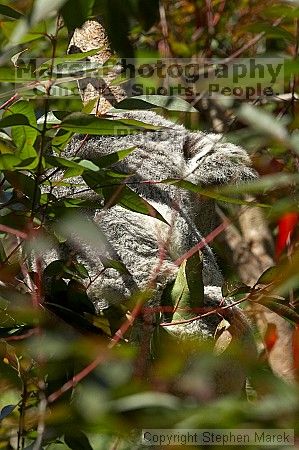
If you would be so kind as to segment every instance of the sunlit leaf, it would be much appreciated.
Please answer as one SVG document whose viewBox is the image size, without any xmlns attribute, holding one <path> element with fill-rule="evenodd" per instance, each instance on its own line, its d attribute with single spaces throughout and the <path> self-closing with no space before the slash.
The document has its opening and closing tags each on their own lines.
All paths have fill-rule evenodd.
<svg viewBox="0 0 299 450">
<path fill-rule="evenodd" d="M 144 95 L 145 96 L 136 96 L 129 98 L 123 100 L 117 104 L 117 109 L 137 110 L 150 109 L 159 107 L 167 110 L 185 112 L 198 112 L 191 104 L 184 100 L 178 97 L 169 97 L 161 95 L 152 95 L 148 96 Z"/>
<path fill-rule="evenodd" d="M 6 154 L 1 154 L 0 157 L 0 170 L 12 170 L 21 163 L 21 159 L 14 155 L 8 153 Z"/>
<path fill-rule="evenodd" d="M 203 306 L 204 296 L 204 289 L 202 277 L 202 266 L 203 262 L 201 254 L 198 252 L 188 259 L 183 261 L 179 269 L 175 282 L 171 291 L 171 302 L 174 307 L 174 312 L 172 322 L 175 322 L 184 319 L 189 319 L 199 315 L 199 309 Z"/>
<path fill-rule="evenodd" d="M 99 167 L 101 168 L 105 168 L 110 166 L 115 163 L 121 161 L 133 152 L 136 148 L 137 147 L 132 147 L 130 148 L 111 153 L 107 155 L 102 156 L 98 158 L 93 158 L 93 162 Z"/>
<path fill-rule="evenodd" d="M 159 127 L 128 119 L 116 120 L 105 119 L 90 115 L 81 113 L 72 113 L 61 121 L 60 127 L 64 129 L 84 134 L 101 135 L 117 135 L 132 134 L 144 131 L 153 131 L 160 130 L 160 127 Z M 0 125 L 1 127 L 1 120 Z"/>
<path fill-rule="evenodd" d="M 98 48 L 96 49 L 90 50 L 86 52 L 69 54 L 62 57 L 57 57 L 53 59 L 48 60 L 41 65 L 40 68 L 48 68 L 52 66 L 52 65 L 57 66 L 57 65 L 69 62 L 74 62 L 84 60 L 90 56 L 96 55 L 98 53 L 100 49 Z"/>
<path fill-rule="evenodd" d="M 13 105 L 5 114 L 4 117 L 8 117 L 7 118 L 13 114 L 20 114 L 24 116 L 29 120 L 30 126 L 19 127 L 12 127 L 12 137 L 15 144 L 17 148 L 17 155 L 23 160 L 27 158 L 33 158 L 37 157 L 37 153 L 33 147 L 33 145 L 36 139 L 38 134 L 37 125 L 35 114 L 32 104 L 27 101 L 19 101 Z"/>
<path fill-rule="evenodd" d="M 181 179 L 177 180 L 173 179 L 166 179 L 160 182 L 163 183 L 176 185 L 180 187 L 189 191 L 194 192 L 207 197 L 212 198 L 218 201 L 223 202 L 240 205 L 256 206 L 265 207 L 265 208 L 270 207 L 270 205 L 248 201 L 239 198 L 233 197 L 229 197 L 222 194 L 222 192 L 226 193 L 227 192 L 239 194 L 237 193 L 248 192 L 247 187 L 247 183 L 242 184 L 235 186 L 221 186 L 214 189 L 203 187 L 199 185 L 196 185 L 191 182 Z M 257 186 L 253 183 L 248 183 L 250 189 L 250 186 Z"/>
<path fill-rule="evenodd" d="M 145 392 L 133 395 L 124 397 L 120 399 L 111 402 L 111 407 L 116 410 L 125 412 L 126 411 L 131 411 L 135 409 L 154 408 L 154 407 L 175 409 L 179 406 L 180 402 L 178 398 L 172 395 L 163 393 L 155 392 Z"/>
<path fill-rule="evenodd" d="M 137 193 L 135 192 L 128 186 L 107 173 L 102 172 L 94 173 L 89 173 L 85 172 L 83 175 L 84 180 L 90 188 L 104 197 L 106 205 L 110 207 L 116 204 L 119 204 L 132 211 L 147 215 L 151 215 L 165 222 L 165 220 L 158 211 Z"/>
<path fill-rule="evenodd" d="M 240 119 L 246 123 L 253 127 L 252 128 L 272 137 L 277 140 L 287 142 L 288 140 L 288 134 L 286 128 L 279 122 L 270 113 L 266 111 L 248 104 L 243 104 L 240 109 L 238 114 Z"/>
<path fill-rule="evenodd" d="M 54 0 L 50 1 L 46 0 L 35 0 L 34 5 L 31 16 L 31 21 L 30 19 L 31 24 L 34 24 L 39 22 L 50 16 L 54 13 L 57 13 L 60 8 L 65 4 L 67 0 Z"/>
</svg>

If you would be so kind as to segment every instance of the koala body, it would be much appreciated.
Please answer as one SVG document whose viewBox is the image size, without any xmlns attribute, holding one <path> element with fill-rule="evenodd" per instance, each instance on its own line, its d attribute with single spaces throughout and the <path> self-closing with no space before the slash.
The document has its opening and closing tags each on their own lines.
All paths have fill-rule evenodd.
<svg viewBox="0 0 299 450">
<path fill-rule="evenodd" d="M 229 143 L 224 143 L 221 135 L 190 132 L 181 125 L 177 125 L 150 111 L 135 111 L 125 112 L 120 110 L 111 114 L 111 119 L 130 118 L 161 127 L 160 131 L 141 132 L 133 135 L 109 136 L 93 136 L 86 140 L 84 136 L 76 135 L 66 149 L 63 155 L 67 159 L 75 156 L 93 161 L 102 156 L 133 147 L 133 151 L 121 161 L 116 162 L 112 167 L 115 171 L 127 174 L 126 183 L 160 213 L 165 222 L 153 216 L 138 213 L 117 205 L 105 208 L 99 196 L 99 207 L 87 212 L 88 216 L 99 228 L 105 237 L 105 243 L 101 251 L 83 243 L 76 248 L 77 259 L 86 265 L 93 281 L 88 287 L 87 292 L 100 312 L 112 304 L 124 303 L 138 290 L 152 288 L 153 294 L 150 305 L 160 305 L 162 293 L 166 286 L 174 281 L 179 268 L 175 261 L 203 239 L 214 228 L 215 218 L 214 202 L 195 193 L 180 188 L 174 184 L 156 183 L 168 179 L 183 179 L 202 186 L 227 183 L 235 183 L 253 178 L 255 174 L 250 167 L 249 157 L 243 149 Z M 203 280 L 205 288 L 205 306 L 216 307 L 223 301 L 221 293 L 222 276 L 210 247 L 207 244 L 203 250 Z M 213 336 L 221 319 L 220 315 L 215 314 L 179 327 L 171 327 L 175 333 L 205 338 Z M 69 187 L 54 189 L 53 194 L 59 197 L 83 195 L 78 193 L 84 190 L 84 180 L 80 177 L 71 178 Z M 103 258 L 118 260 L 127 268 L 127 273 L 122 273 L 113 268 L 104 268 Z M 226 311 L 230 315 L 242 313 L 234 307 Z M 86 192 L 87 197 L 92 193 Z"/>
</svg>

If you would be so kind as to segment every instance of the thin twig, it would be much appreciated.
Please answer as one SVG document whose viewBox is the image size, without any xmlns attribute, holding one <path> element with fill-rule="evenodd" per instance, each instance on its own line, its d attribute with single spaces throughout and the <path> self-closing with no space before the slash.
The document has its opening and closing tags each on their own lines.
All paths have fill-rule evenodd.
<svg viewBox="0 0 299 450">
<path fill-rule="evenodd" d="M 19 94 L 17 93 L 15 94 L 8 100 L 0 106 L 0 110 L 5 109 L 13 103 L 19 98 Z"/>
<path fill-rule="evenodd" d="M 5 233 L 11 234 L 15 236 L 25 240 L 28 239 L 28 234 L 22 231 L 18 230 L 15 229 L 10 227 L 3 224 L 0 224 L 0 231 L 1 231 Z"/>
</svg>

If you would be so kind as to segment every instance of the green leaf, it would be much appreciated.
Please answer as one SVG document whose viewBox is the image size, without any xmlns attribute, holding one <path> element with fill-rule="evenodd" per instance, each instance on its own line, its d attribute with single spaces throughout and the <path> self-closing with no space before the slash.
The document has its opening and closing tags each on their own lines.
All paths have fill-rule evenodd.
<svg viewBox="0 0 299 450">
<path fill-rule="evenodd" d="M 109 205 L 111 207 L 116 204 L 118 204 L 132 211 L 147 215 L 151 214 L 155 217 L 164 222 L 165 220 L 158 211 L 137 193 L 132 190 L 125 184 L 118 181 L 107 173 L 103 172 L 94 173 L 84 172 L 83 178 L 87 185 L 97 193 L 104 196 L 105 201 L 105 205 Z"/>
<path fill-rule="evenodd" d="M 52 66 L 52 64 L 55 66 L 68 62 L 74 62 L 78 61 L 85 60 L 87 57 L 96 55 L 100 50 L 100 48 L 96 48 L 86 52 L 69 54 L 62 57 L 58 57 L 53 59 L 48 60 L 41 65 L 39 69 L 42 69 L 47 68 Z"/>
<path fill-rule="evenodd" d="M 1 119 L 0 122 L 0 128 L 4 128 L 16 126 L 23 126 L 25 125 L 30 126 L 30 124 L 29 120 L 25 115 L 21 114 L 14 114 L 10 115 Z"/>
<path fill-rule="evenodd" d="M 243 104 L 240 109 L 238 115 L 240 119 L 251 126 L 255 131 L 259 131 L 266 134 L 271 136 L 271 137 L 280 141 L 287 142 L 288 140 L 288 134 L 286 128 L 272 115 L 266 111 L 248 104 Z"/>
<path fill-rule="evenodd" d="M 127 274 L 129 273 L 124 263 L 120 261 L 107 258 L 100 258 L 102 259 L 102 263 L 105 268 L 112 268 L 122 274 Z"/>
<path fill-rule="evenodd" d="M 78 165 L 84 168 L 85 169 L 95 172 L 98 172 L 100 168 L 91 161 L 87 160 L 82 160 L 78 162 Z"/>
<path fill-rule="evenodd" d="M 24 83 L 32 81 L 36 81 L 37 77 L 35 74 L 32 74 L 31 70 L 24 70 L 21 68 L 11 68 L 1 67 L 0 70 L 0 82 L 7 83 L 20 83 L 24 84 Z"/>
<path fill-rule="evenodd" d="M 0 338 L 4 339 L 13 336 L 18 336 L 24 334 L 29 330 L 32 329 L 32 326 L 28 325 L 20 325 L 14 324 L 14 326 L 8 327 L 0 327 Z"/>
<path fill-rule="evenodd" d="M 270 17 L 281 18 L 279 17 L 298 18 L 299 16 L 299 9 L 298 7 L 294 8 L 292 5 L 288 5 L 286 2 L 282 5 L 278 5 L 276 6 L 273 4 L 269 5 L 269 7 L 263 8 L 263 15 L 265 15 Z"/>
<path fill-rule="evenodd" d="M 257 285 L 260 284 L 266 284 L 264 285 L 270 284 L 274 282 L 278 282 L 283 280 L 284 279 L 284 275 L 280 268 L 276 266 L 273 266 L 264 271 L 262 275 L 261 275 L 256 283 Z"/>
<path fill-rule="evenodd" d="M 74 266 L 76 270 L 82 279 L 85 279 L 89 277 L 88 272 L 84 265 L 80 263 L 74 263 Z"/>
<path fill-rule="evenodd" d="M 201 253 L 197 252 L 187 260 L 183 261 L 179 269 L 177 276 L 170 294 L 171 296 L 171 302 L 175 309 L 172 320 L 172 322 L 189 319 L 199 315 L 199 308 L 203 306 L 204 298 L 204 287 L 202 277 L 203 258 Z"/>
<path fill-rule="evenodd" d="M 76 328 L 82 332 L 89 332 L 97 334 L 102 336 L 106 334 L 103 329 L 94 325 L 83 315 L 79 313 L 75 312 L 71 309 L 63 306 L 59 304 L 46 301 L 44 304 L 46 308 L 53 312 L 59 317 L 60 317 L 67 323 L 71 325 Z"/>
<path fill-rule="evenodd" d="M 151 215 L 155 217 L 164 222 L 166 221 L 154 207 L 153 207 L 144 199 L 137 193 L 135 192 L 127 186 L 123 185 L 124 187 L 120 189 L 115 187 L 111 188 L 107 187 L 102 189 L 103 194 L 105 199 L 105 204 L 109 204 L 111 206 L 118 204 L 124 207 L 129 210 L 140 213 L 146 215 Z M 111 198 L 113 200 L 111 203 Z"/>
<path fill-rule="evenodd" d="M 82 313 L 86 312 L 92 314 L 96 313 L 95 307 L 93 303 L 86 293 L 86 289 L 83 284 L 75 280 L 71 280 L 68 284 L 67 295 L 67 305 L 75 312 Z"/>
<path fill-rule="evenodd" d="M 298 325 L 299 321 L 299 314 L 295 311 L 289 307 L 283 304 L 276 301 L 272 301 L 267 299 L 268 298 L 264 298 L 256 302 L 266 307 L 280 316 Z"/>
<path fill-rule="evenodd" d="M 248 182 L 238 185 L 232 185 L 222 186 L 217 189 L 224 194 L 229 194 L 236 193 L 240 194 L 257 193 L 265 193 L 266 191 L 280 189 L 287 186 L 290 186 L 294 183 L 299 183 L 299 175 L 290 173 L 276 173 L 273 175 L 266 175 L 259 179 L 255 181 Z M 257 204 L 260 206 L 270 206 L 263 204 Z"/>
<path fill-rule="evenodd" d="M 12 228 L 17 230 L 24 231 L 28 225 L 28 221 L 27 221 L 25 216 L 23 213 L 22 215 L 12 212 L 4 216 L 0 216 L 0 223 L 4 225 L 6 225 Z"/>
<path fill-rule="evenodd" d="M 83 215 L 72 212 L 67 214 L 63 219 L 61 219 L 57 222 L 55 231 L 57 232 L 59 236 L 70 240 L 71 241 L 75 241 L 78 245 L 78 242 L 88 245 L 95 249 L 99 249 L 99 255 L 102 255 L 104 248 L 109 248 L 109 243 L 105 235 L 99 227 L 93 222 Z"/>
<path fill-rule="evenodd" d="M 37 125 L 34 109 L 31 103 L 27 101 L 19 101 L 10 107 L 9 111 L 6 112 L 3 117 L 8 117 L 14 114 L 20 114 L 24 116 L 29 120 L 30 126 L 24 126 L 12 127 L 12 132 L 11 132 L 13 140 L 18 150 L 17 155 L 22 159 L 30 158 L 34 158 L 38 156 L 37 153 L 33 147 L 38 134 Z"/>
<path fill-rule="evenodd" d="M 130 31 L 130 27 L 128 11 L 131 2 L 125 2 L 122 0 L 116 0 L 112 1 L 102 0 L 101 3 L 102 8 L 101 9 L 105 21 L 107 34 L 112 47 L 117 53 L 120 57 L 129 58 L 134 58 L 134 49 L 131 40 L 129 39 Z"/>
<path fill-rule="evenodd" d="M 84 168 L 79 166 L 77 167 L 70 167 L 64 171 L 63 179 L 71 178 L 79 176 L 84 172 Z"/>
<path fill-rule="evenodd" d="M 31 19 L 30 21 L 31 25 L 35 24 L 41 21 L 45 20 L 49 18 L 54 14 L 52 13 L 58 13 L 59 9 L 66 3 L 66 0 L 35 0 L 33 8 L 31 15 Z M 73 12 L 74 13 L 75 12 L 75 8 Z"/>
<path fill-rule="evenodd" d="M 67 130 L 60 129 L 57 133 L 53 138 L 52 141 L 52 145 L 59 153 L 63 151 L 63 150 L 67 145 L 71 139 L 74 133 L 70 131 L 65 131 Z"/>
<path fill-rule="evenodd" d="M 1 241 L 0 242 L 0 263 L 3 263 L 6 259 L 7 256 L 6 253 L 5 249 Z"/>
<path fill-rule="evenodd" d="M 10 171 L 15 170 L 16 167 L 21 163 L 21 159 L 16 156 L 12 154 L 1 154 L 0 157 L 0 170 L 8 170 Z"/>
<path fill-rule="evenodd" d="M 28 17 L 24 17 L 19 20 L 16 27 L 12 30 L 9 41 L 11 46 L 18 45 L 30 42 L 39 39 L 43 38 L 47 32 L 45 21 L 41 21 L 42 22 L 37 23 L 33 23 L 33 21 L 28 19 Z M 46 18 L 44 15 L 43 18 L 45 20 Z"/>
<path fill-rule="evenodd" d="M 89 17 L 92 13 L 92 8 L 95 0 L 67 0 L 64 5 L 61 9 L 61 13 L 65 23 L 69 31 L 73 31 L 76 28 L 81 26 Z"/>
<path fill-rule="evenodd" d="M 52 262 L 45 268 L 44 272 L 44 276 L 48 277 L 52 277 L 56 279 L 61 278 L 70 279 L 73 277 L 74 273 L 66 264 L 63 260 L 56 260 Z"/>
<path fill-rule="evenodd" d="M 111 166 L 111 165 L 123 160 L 126 157 L 132 153 L 136 148 L 137 147 L 133 147 L 126 149 L 117 151 L 99 158 L 93 158 L 93 162 L 99 167 L 101 168 L 105 168 Z"/>
<path fill-rule="evenodd" d="M 16 172 L 5 171 L 5 177 L 11 185 L 17 192 L 21 192 L 28 198 L 32 201 L 35 190 L 37 191 L 36 203 L 38 203 L 40 199 L 41 193 L 39 186 L 36 186 L 36 181 L 32 178 L 20 172 L 16 173 Z"/>
<path fill-rule="evenodd" d="M 198 112 L 191 104 L 184 100 L 178 97 L 167 96 L 159 95 L 145 95 L 141 96 L 137 96 L 125 99 L 118 103 L 116 107 L 117 109 L 138 110 L 146 110 L 159 107 L 168 110 L 172 111 L 187 112 Z"/>
<path fill-rule="evenodd" d="M 75 450 L 93 450 L 86 435 L 82 432 L 77 430 L 77 431 L 69 433 L 64 434 L 64 440 L 70 449 Z"/>
<path fill-rule="evenodd" d="M 111 402 L 111 406 L 114 410 L 123 412 L 143 409 L 148 408 L 158 408 L 177 409 L 180 405 L 180 401 L 178 397 L 166 393 L 156 392 L 152 392 L 142 392 L 128 396 L 126 396 Z"/>
<path fill-rule="evenodd" d="M 23 14 L 16 10 L 12 8 L 7 5 L 0 4 L 0 15 L 5 15 L 3 16 L 9 17 L 13 19 L 18 19 L 22 17 L 23 15 Z"/>
<path fill-rule="evenodd" d="M 259 33 L 261 32 L 265 33 L 266 37 L 286 40 L 288 42 L 294 42 L 295 37 L 292 33 L 288 31 L 284 28 L 277 26 L 273 26 L 265 22 L 266 23 L 256 23 L 252 24 L 245 28 L 254 33 Z"/>
<path fill-rule="evenodd" d="M 72 160 L 69 160 L 65 158 L 54 156 L 46 156 L 45 158 L 46 162 L 52 166 L 53 167 L 61 168 L 63 170 L 67 169 L 71 169 L 72 176 L 80 176 L 84 171 L 84 167 L 80 165 L 76 162 Z"/>
<path fill-rule="evenodd" d="M 60 124 L 61 122 L 61 120 L 69 114 L 69 112 L 63 111 L 49 111 L 47 115 L 47 124 L 55 124 L 53 125 Z M 45 115 L 43 115 L 37 120 L 38 125 L 43 125 L 45 121 Z"/>
<path fill-rule="evenodd" d="M 222 293 L 223 297 L 235 296 L 245 294 L 251 292 L 251 288 L 242 282 L 238 281 L 238 282 L 231 283 L 225 282 L 224 283 L 222 287 Z"/>
<path fill-rule="evenodd" d="M 125 119 L 121 120 L 114 120 L 106 119 L 78 112 L 71 114 L 62 120 L 60 127 L 67 130 L 83 134 L 102 135 L 118 135 L 131 134 L 149 130 L 152 131 L 160 130 L 161 127 L 152 126 L 138 121 Z M 1 127 L 1 120 L 0 125 Z"/>
<path fill-rule="evenodd" d="M 240 205 L 257 206 L 266 208 L 270 208 L 270 205 L 258 203 L 250 201 L 246 201 L 238 198 L 232 197 L 228 197 L 220 193 L 223 191 L 225 192 L 227 191 L 231 193 L 248 192 L 247 187 L 251 183 L 241 185 L 224 187 L 218 187 L 213 190 L 193 184 L 194 183 L 184 180 L 171 179 L 161 180 L 161 183 L 170 184 L 174 184 L 180 187 L 189 191 L 194 192 L 207 197 L 212 198 L 218 201 L 234 204 Z"/>
<path fill-rule="evenodd" d="M 61 157 L 53 156 L 46 156 L 45 161 L 53 167 L 57 167 L 63 170 L 67 169 L 64 174 L 64 178 L 78 176 L 82 175 L 84 170 L 97 172 L 101 169 L 91 161 L 87 160 L 76 161 L 67 159 Z"/>
</svg>

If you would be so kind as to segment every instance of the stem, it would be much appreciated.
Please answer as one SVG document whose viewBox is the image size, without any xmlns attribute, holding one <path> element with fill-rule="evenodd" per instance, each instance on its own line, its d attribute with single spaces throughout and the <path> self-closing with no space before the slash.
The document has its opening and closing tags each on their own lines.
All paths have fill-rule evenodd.
<svg viewBox="0 0 299 450">
<path fill-rule="evenodd" d="M 22 392 L 22 396 L 20 405 L 19 410 L 20 414 L 19 421 L 18 435 L 17 444 L 17 450 L 23 450 L 25 445 L 25 413 L 27 400 L 28 396 L 27 386 L 27 382 L 26 378 L 25 380 L 21 378 L 23 387 Z"/>
<path fill-rule="evenodd" d="M 291 100 L 292 112 L 294 116 L 295 114 L 295 97 L 296 99 L 295 91 L 297 78 L 295 73 L 292 78 L 291 87 L 291 91 L 292 97 L 291 95 Z M 294 52 L 294 61 L 298 55 L 299 41 L 299 22 L 298 18 L 295 19 L 296 35 L 296 40 Z"/>
<path fill-rule="evenodd" d="M 54 64 L 56 52 L 58 32 L 59 32 L 59 16 L 57 22 L 56 31 L 54 36 L 48 36 L 52 44 L 52 48 L 51 63 L 49 71 L 49 80 L 46 89 L 45 110 L 43 126 L 41 134 L 40 146 L 39 151 L 39 157 L 36 175 L 32 202 L 31 215 L 31 220 L 33 220 L 35 211 L 38 189 L 42 173 L 42 169 L 43 157 L 45 149 L 47 129 L 47 118 L 48 116 L 50 103 L 49 100 L 51 92 L 53 73 Z"/>
</svg>

